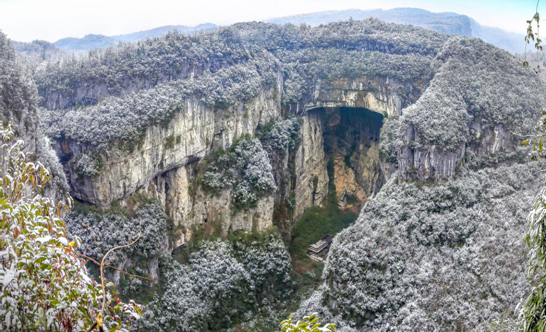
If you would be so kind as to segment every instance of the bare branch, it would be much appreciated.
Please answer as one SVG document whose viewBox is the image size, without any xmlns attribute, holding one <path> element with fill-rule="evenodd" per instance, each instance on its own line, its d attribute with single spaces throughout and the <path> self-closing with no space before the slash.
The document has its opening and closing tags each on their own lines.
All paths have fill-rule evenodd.
<svg viewBox="0 0 546 332">
<path fill-rule="evenodd" d="M 124 270 L 118 268 L 111 265 L 105 264 L 105 266 L 118 271 L 131 277 L 137 278 L 145 280 L 152 282 L 156 282 L 156 280 L 155 279 L 142 276 L 132 274 Z"/>
<path fill-rule="evenodd" d="M 111 249 L 103 256 L 100 266 L 100 274 L 102 286 L 102 290 L 103 296 L 102 302 L 101 313 L 102 317 L 104 317 L 104 311 L 106 304 L 106 292 L 105 285 L 104 270 L 105 262 L 109 254 L 116 250 L 132 246 L 133 245 L 140 239 L 141 235 L 140 233 L 137 238 L 135 240 L 128 244 L 118 246 Z"/>
<path fill-rule="evenodd" d="M 118 271 L 122 273 L 131 277 L 137 278 L 145 280 L 152 282 L 156 282 L 157 280 L 155 279 L 137 275 L 129 273 L 129 272 L 108 264 L 105 264 L 104 266 Z M 96 264 L 96 265 L 100 267 L 100 263 L 94 259 L 84 254 L 74 251 L 77 255 L 89 260 Z"/>
</svg>

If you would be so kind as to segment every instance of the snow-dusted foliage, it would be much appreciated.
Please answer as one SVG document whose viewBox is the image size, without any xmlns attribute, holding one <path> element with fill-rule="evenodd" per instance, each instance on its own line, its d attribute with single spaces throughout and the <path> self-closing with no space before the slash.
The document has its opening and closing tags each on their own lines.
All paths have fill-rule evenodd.
<svg viewBox="0 0 546 332">
<path fill-rule="evenodd" d="M 249 100 L 265 88 L 273 88 L 285 103 L 296 103 L 312 93 L 317 80 L 380 76 L 409 84 L 401 94 L 410 96 L 413 82 L 427 83 L 434 74 L 430 63 L 448 36 L 418 28 L 397 26 L 371 19 L 357 22 L 341 22 L 313 28 L 257 23 L 238 24 L 212 32 L 190 37 L 174 34 L 133 45 L 124 45 L 102 51 L 93 51 L 86 57 L 51 64 L 37 75 L 37 81 L 49 122 L 45 125 L 48 135 L 56 138 L 63 137 L 82 143 L 103 147 L 112 140 L 135 140 L 147 126 L 169 122 L 174 112 L 182 110 L 185 100 L 189 98 L 220 108 Z M 280 77 L 283 83 L 282 90 L 278 91 L 276 84 Z"/>
<path fill-rule="evenodd" d="M 299 61 L 304 62 L 301 66 L 297 68 L 307 80 L 319 78 L 325 80 L 329 80 L 341 78 L 347 78 L 351 79 L 363 76 L 367 76 L 371 77 L 378 76 L 389 77 L 402 82 L 413 82 L 419 80 L 429 80 L 433 74 L 433 69 L 430 64 L 434 58 L 430 55 L 408 53 L 410 54 L 390 54 L 387 52 L 375 51 L 367 52 L 353 50 L 330 48 L 323 49 L 312 49 L 300 51 L 296 54 L 300 57 Z M 295 84 L 295 82 L 290 82 L 290 84 Z"/>
<path fill-rule="evenodd" d="M 47 119 L 43 124 L 45 132 L 50 136 L 56 138 L 64 137 L 85 144 L 89 144 L 104 149 L 113 140 L 131 141 L 137 140 L 143 133 L 146 127 L 152 125 L 169 123 L 176 112 L 183 112 L 185 99 L 191 97 L 196 98 L 204 103 L 212 106 L 217 105 L 224 107 L 239 102 L 243 102 L 256 96 L 267 82 L 272 80 L 271 72 L 274 67 L 274 63 L 268 60 L 258 64 L 254 61 L 222 69 L 215 73 L 206 72 L 197 80 L 182 80 L 160 84 L 151 89 L 128 93 L 118 98 L 110 97 L 92 106 L 67 110 L 41 110 L 41 116 Z"/>
<path fill-rule="evenodd" d="M 159 203 L 152 201 L 137 208 L 132 216 L 114 213 L 84 212 L 80 209 L 76 209 L 65 219 L 69 233 L 82 239 L 83 243 L 80 250 L 87 255 L 96 258 L 100 257 L 111 248 L 120 244 L 129 243 L 141 233 L 141 237 L 135 245 L 112 253 L 110 262 L 117 264 L 132 256 L 141 256 L 149 259 L 161 255 L 168 246 L 167 233 L 169 222 L 168 218 Z"/>
<path fill-rule="evenodd" d="M 263 127 L 258 129 L 257 136 L 260 140 L 264 148 L 269 154 L 271 159 L 275 154 L 277 155 L 284 156 L 289 148 L 294 150 L 300 143 L 300 136 L 301 118 L 296 117 L 292 117 L 287 119 L 276 119 L 271 121 Z"/>
<path fill-rule="evenodd" d="M 36 87 L 26 66 L 21 65 L 21 59 L 16 58 L 11 43 L 4 34 L 0 33 L 0 119 L 4 124 L 11 123 L 16 137 L 23 140 L 24 145 L 23 150 L 30 157 L 40 161 L 50 172 L 51 178 L 46 185 L 46 196 L 59 200 L 64 199 L 69 189 L 62 167 L 50 145 L 49 139 L 42 133 L 37 131 L 37 127 L 40 120 L 36 115 L 37 101 L 38 100 Z"/>
<path fill-rule="evenodd" d="M 335 324 L 325 324 L 325 326 L 320 326 L 322 325 L 316 313 L 314 313 L 308 316 L 304 316 L 301 320 L 293 321 L 293 316 L 291 315 L 289 319 L 285 320 L 280 323 L 281 331 L 292 332 L 305 332 L 309 331 L 318 332 L 331 332 L 335 331 Z"/>
<path fill-rule="evenodd" d="M 368 330 L 386 330 L 390 328 L 400 331 L 429 330 L 471 330 L 499 326 L 513 320 L 515 307 L 526 294 L 529 288 L 525 274 L 526 258 L 524 252 L 525 221 L 534 197 L 546 179 L 543 171 L 544 163 L 532 163 L 485 169 L 476 172 L 464 170 L 455 178 L 432 185 L 399 182 L 395 176 L 374 199 L 368 201 L 357 222 L 336 237 L 324 272 L 325 287 L 300 309 L 303 313 L 317 310 L 321 306 L 326 306 L 325 319 L 336 319 L 346 325 Z"/>
<path fill-rule="evenodd" d="M 9 121 L 12 125 L 15 136 L 23 140 L 25 145 L 24 150 L 27 152 L 34 153 L 35 147 L 37 119 L 36 114 L 37 100 L 36 87 L 30 75 L 16 60 L 15 55 L 10 40 L 0 31 L 0 119 L 5 126 Z"/>
<path fill-rule="evenodd" d="M 481 140 L 481 133 L 469 128 L 468 122 L 472 120 L 482 126 L 493 126 L 501 124 L 505 127 L 520 134 L 529 133 L 533 128 L 537 113 L 544 104 L 543 84 L 529 69 L 522 66 L 521 61 L 504 51 L 490 46 L 481 40 L 454 37 L 447 41 L 435 58 L 436 73 L 429 86 L 417 102 L 404 110 L 401 121 L 402 125 L 400 131 L 404 133 L 413 128 L 416 134 L 412 144 L 416 147 L 433 144 L 444 150 L 455 150 L 465 143 Z M 527 96 L 519 99 L 518 96 Z"/>
<path fill-rule="evenodd" d="M 51 179 L 46 187 L 47 195 L 59 199 L 68 195 L 70 189 L 62 166 L 57 155 L 51 146 L 50 138 L 39 133 L 37 139 L 36 152 L 37 158 L 49 171 L 51 175 Z"/>
<path fill-rule="evenodd" d="M 10 123 L 9 127 L 0 129 L 1 153 L 0 209 L 3 215 L 0 225 L 0 287 L 0 331 L 86 331 L 102 317 L 103 326 L 110 331 L 125 330 L 125 320 L 120 316 L 131 316 L 131 320 L 138 318 L 141 311 L 134 302 L 127 304 L 114 301 L 115 295 L 106 281 L 101 286 L 89 278 L 83 261 L 75 251 L 80 240 L 68 241 L 62 214 L 66 206 L 58 201 L 66 187 L 63 171 L 47 140 L 37 132 L 36 106 L 37 102 L 36 88 L 30 77 L 16 60 L 9 41 L 0 31 L 0 117 L 3 123 Z M 52 168 L 50 173 L 40 161 Z M 49 184 L 52 175 L 54 180 Z"/>
<path fill-rule="evenodd" d="M 22 141 L 13 142 L 13 132 L 11 126 L 0 130 L 1 153 L 0 210 L 3 219 L 0 225 L 0 291 L 2 295 L 0 303 L 0 330 L 5 331 L 86 331 L 100 318 L 106 328 L 111 331 L 125 330 L 125 321 L 117 318 L 121 315 L 128 315 L 137 318 L 141 312 L 139 307 L 132 304 L 126 305 L 118 301 L 111 304 L 115 297 L 110 291 L 103 288 L 89 278 L 83 261 L 75 249 L 80 243 L 79 239 L 68 241 L 62 213 L 69 206 L 40 195 L 51 174 L 41 164 L 27 161 L 25 154 L 21 152 Z M 108 300 L 101 307 L 102 297 Z"/>
<path fill-rule="evenodd" d="M 118 95 L 126 90 L 147 89 L 165 81 L 189 78 L 193 75 L 201 76 L 206 71 L 215 72 L 227 67 L 273 54 L 283 63 L 293 63 L 296 58 L 300 58 L 305 66 L 315 67 L 317 73 L 350 68 L 352 74 L 356 74 L 362 70 L 371 74 L 370 68 L 375 68 L 377 72 L 384 69 L 386 75 L 407 73 L 399 68 L 420 68 L 401 56 L 392 62 L 393 66 L 383 66 L 386 62 L 380 53 L 399 55 L 413 54 L 426 55 L 435 53 L 448 36 L 419 28 L 389 24 L 373 19 L 363 21 L 341 22 L 316 27 L 257 23 L 242 23 L 220 28 L 216 31 L 192 36 L 175 33 L 134 44 L 127 44 L 103 50 L 91 51 L 86 57 L 67 59 L 59 63 L 52 63 L 36 76 L 40 92 L 49 108 L 68 107 L 81 103 L 92 102 L 83 100 L 90 95 L 81 94 L 82 89 L 93 88 L 99 93 L 92 98 L 97 99 L 106 95 Z M 306 49 L 326 50 L 329 55 L 331 50 L 363 51 L 372 58 L 364 61 L 349 61 L 337 66 L 313 60 L 313 52 L 305 53 L 299 52 Z M 331 69 L 314 66 L 314 61 L 321 65 L 327 65 Z"/>
<path fill-rule="evenodd" d="M 219 330 L 232 327 L 235 323 L 251 320 L 257 312 L 278 305 L 280 301 L 287 299 L 291 292 L 291 265 L 290 258 L 281 239 L 275 235 L 266 235 L 256 239 L 235 238 L 228 241 L 209 241 L 202 243 L 198 251 L 191 254 L 188 265 L 183 265 L 166 256 L 162 262 L 165 281 L 165 293 L 148 305 L 144 318 L 139 324 L 139 331 L 162 331 Z"/>
<path fill-rule="evenodd" d="M 55 44 L 48 42 L 44 40 L 35 40 L 31 42 L 20 42 L 12 41 L 13 47 L 16 53 L 18 58 L 21 58 L 30 65 L 30 67 L 36 68 L 44 61 L 58 61 L 67 56 L 67 53 L 63 50 L 55 46 Z"/>
<path fill-rule="evenodd" d="M 546 317 L 544 314 L 545 306 L 544 293 L 546 286 L 546 278 L 545 274 L 546 268 L 546 245 L 544 228 L 546 219 L 546 187 L 543 187 L 541 191 L 536 196 L 531 210 L 527 218 L 528 224 L 527 233 L 525 241 L 529 249 L 528 257 L 529 261 L 527 275 L 532 285 L 531 290 L 520 308 L 521 331 L 536 331 L 543 330 L 546 322 Z M 543 143 L 546 126 L 546 110 L 542 108 L 542 115 L 537 123 L 535 135 L 528 138 L 523 144 L 532 148 L 531 156 L 532 160 L 544 160 L 545 152 L 543 148 Z"/>
<path fill-rule="evenodd" d="M 116 246 L 129 243 L 140 235 L 140 239 L 132 246 L 115 251 L 109 255 L 108 264 L 124 270 L 128 270 L 137 275 L 149 277 L 157 274 L 157 266 L 160 256 L 168 251 L 169 246 L 168 231 L 171 226 L 170 221 L 163 209 L 157 201 L 144 202 L 130 215 L 120 213 L 120 211 L 92 212 L 79 208 L 72 212 L 66 219 L 66 223 L 69 234 L 82 239 L 82 244 L 79 249 L 82 253 L 99 261 L 107 251 Z M 110 280 L 116 283 L 124 297 L 131 298 L 138 295 L 140 299 L 148 300 L 143 294 L 156 285 L 137 278 L 130 278 L 111 269 L 107 268 L 106 273 Z M 127 213 L 127 209 L 121 211 Z"/>
<path fill-rule="evenodd" d="M 535 131 L 534 135 L 528 135 L 522 143 L 526 148 L 530 149 L 530 155 L 532 160 L 546 159 L 546 149 L 544 149 L 544 141 L 546 130 L 546 108 L 541 109 L 541 117 L 537 121 L 535 127 Z"/>
<path fill-rule="evenodd" d="M 36 79 L 40 88 L 40 95 L 61 95 L 65 100 L 71 97 L 77 97 L 77 89 L 95 86 L 104 87 L 104 93 L 115 95 L 131 87 L 146 88 L 152 87 L 162 82 L 177 78 L 185 78 L 193 74 L 199 74 L 208 70 L 215 72 L 222 68 L 247 61 L 255 51 L 243 47 L 240 41 L 227 42 L 217 34 L 206 34 L 198 36 L 187 36 L 183 34 L 173 32 L 164 37 L 151 39 L 133 44 L 126 44 L 116 47 L 88 52 L 87 57 L 67 59 L 60 63 L 51 63 L 38 74 Z M 54 106 L 72 106 L 77 104 L 73 101 Z"/>
<path fill-rule="evenodd" d="M 89 152 L 84 152 L 79 155 L 75 160 L 73 160 L 74 164 L 74 168 L 77 174 L 81 176 L 95 177 L 100 174 L 101 169 L 102 165 L 102 161 L 99 153 L 95 151 Z"/>
<path fill-rule="evenodd" d="M 272 193 L 276 190 L 276 186 L 272 171 L 273 171 L 267 153 L 263 148 L 260 140 L 244 136 L 233 144 L 228 151 L 221 150 L 210 156 L 208 162 L 205 173 L 202 178 L 202 184 L 207 191 L 218 194 L 221 190 L 233 188 L 233 202 L 237 208 L 247 208 L 255 205 L 258 199 Z"/>
<path fill-rule="evenodd" d="M 545 257 L 544 224 L 546 212 L 546 188 L 543 188 L 536 196 L 532 209 L 528 216 L 528 234 L 525 239 L 529 249 L 529 259 L 528 276 L 532 282 L 532 288 L 530 293 L 520 309 L 520 316 L 522 323 L 523 331 L 531 331 L 540 330 L 544 323 L 544 297 L 543 297 L 545 285 L 544 286 Z"/>
<path fill-rule="evenodd" d="M 382 160 L 393 164 L 397 164 L 397 147 L 404 145 L 400 138 L 398 130 L 400 125 L 400 117 L 396 116 L 383 120 L 383 127 L 381 128 L 379 145 L 380 149 L 380 153 Z"/>
</svg>

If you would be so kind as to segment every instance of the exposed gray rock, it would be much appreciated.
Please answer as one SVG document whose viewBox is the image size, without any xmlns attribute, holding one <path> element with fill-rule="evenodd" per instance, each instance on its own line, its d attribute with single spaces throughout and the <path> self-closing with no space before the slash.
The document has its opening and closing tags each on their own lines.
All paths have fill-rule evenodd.
<svg viewBox="0 0 546 332">
<path fill-rule="evenodd" d="M 324 82 L 320 80 L 315 84 L 312 98 L 304 103 L 305 110 L 316 108 L 329 107 L 342 107 L 365 108 L 383 114 L 390 116 L 400 115 L 403 107 L 407 106 L 415 101 L 421 95 L 421 90 L 419 87 L 419 82 L 414 82 L 410 84 L 403 84 L 387 77 L 381 76 L 367 77 L 369 76 L 362 76 L 354 79 L 344 78 L 340 78 L 331 82 Z M 407 96 L 401 95 L 404 90 Z"/>
<path fill-rule="evenodd" d="M 329 180 L 326 167 L 326 159 L 324 153 L 324 147 L 323 136 L 324 134 L 321 113 L 317 111 L 309 111 L 302 117 L 303 123 L 301 128 L 302 142 L 296 154 L 296 164 L 295 168 L 296 176 L 296 182 L 295 195 L 296 199 L 295 214 L 297 219 L 309 206 L 320 205 L 324 200 L 328 192 L 328 184 Z"/>
<path fill-rule="evenodd" d="M 253 134 L 259 123 L 263 124 L 280 115 L 280 102 L 270 90 L 265 90 L 257 98 L 248 103 L 241 103 L 220 112 L 194 100 L 186 100 L 184 111 L 176 113 L 173 120 L 166 126 L 151 126 L 145 131 L 141 142 L 131 142 L 134 146 L 129 148 L 126 142 L 122 144 L 112 144 L 107 150 L 100 153 L 102 167 L 98 175 L 94 177 L 78 174 L 70 162 L 67 163 L 72 193 L 76 198 L 104 207 L 110 206 L 112 202 L 125 198 L 147 185 L 153 179 L 164 172 L 184 166 L 191 162 L 201 159 L 215 148 L 227 148 L 243 134 Z M 80 155 L 91 148 L 65 140 L 58 142 L 56 148 L 62 159 L 76 160 Z"/>
<path fill-rule="evenodd" d="M 232 203 L 232 190 L 223 190 L 220 195 L 211 195 L 204 192 L 201 186 L 194 186 L 195 182 L 191 174 L 193 170 L 189 167 L 180 167 L 164 173 L 153 179 L 147 187 L 137 191 L 153 198 L 158 198 L 165 208 L 167 213 L 172 217 L 176 234 L 174 248 L 186 242 L 191 238 L 193 230 L 203 226 L 211 231 L 219 226 L 221 234 L 225 235 L 229 232 L 240 230 L 247 232 L 255 231 L 262 232 L 272 227 L 273 221 L 274 200 L 273 196 L 265 197 L 258 201 L 255 208 L 233 210 Z"/>
</svg>

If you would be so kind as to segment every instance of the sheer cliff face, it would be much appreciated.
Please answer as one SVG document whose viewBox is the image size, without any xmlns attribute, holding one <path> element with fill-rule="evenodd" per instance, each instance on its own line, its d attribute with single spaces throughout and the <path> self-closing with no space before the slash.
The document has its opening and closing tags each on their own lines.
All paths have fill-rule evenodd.
<svg viewBox="0 0 546 332">
<path fill-rule="evenodd" d="M 128 143 L 135 145 L 129 148 L 125 142 L 113 144 L 100 154 L 101 162 L 101 169 L 96 176 L 91 177 L 84 174 L 78 174 L 78 169 L 69 168 L 71 185 L 74 189 L 74 197 L 101 206 L 109 206 L 113 202 L 127 197 L 138 190 L 147 186 L 151 180 L 165 172 L 188 165 L 201 159 L 214 150 L 219 148 L 228 149 L 235 140 L 246 134 L 253 135 L 258 125 L 266 123 L 280 116 L 280 100 L 273 95 L 273 89 L 264 89 L 255 99 L 219 110 L 204 105 L 195 100 L 186 100 L 182 109 L 166 125 L 150 126 L 145 130 L 141 139 Z M 63 157 L 75 160 L 82 154 L 93 149 L 68 140 L 58 142 L 57 148 Z"/>
<path fill-rule="evenodd" d="M 100 172 L 94 176 L 83 174 L 75 167 L 67 167 L 73 195 L 78 199 L 108 208 L 113 202 L 122 201 L 135 193 L 145 193 L 151 197 L 157 197 L 164 203 L 177 225 L 188 231 L 176 242 L 185 242 L 191 235 L 190 231 L 193 226 L 201 226 L 208 221 L 222 222 L 226 230 L 242 230 L 251 231 L 255 223 L 258 230 L 263 231 L 272 226 L 273 201 L 272 197 L 260 202 L 258 208 L 233 215 L 230 209 L 230 193 L 226 192 L 220 197 L 207 197 L 200 191 L 190 194 L 190 184 L 198 191 L 199 185 L 190 182 L 189 168 L 192 163 L 196 163 L 212 151 L 221 148 L 228 149 L 236 139 L 246 134 L 254 135 L 256 128 L 280 116 L 280 99 L 272 93 L 278 86 L 273 89 L 265 89 L 253 100 L 220 110 L 205 106 L 194 100 L 186 100 L 182 111 L 175 114 L 172 120 L 166 125 L 153 126 L 146 129 L 143 136 L 130 151 L 122 144 L 110 146 L 100 154 Z M 56 147 L 61 157 L 73 161 L 92 150 L 68 140 L 58 142 Z"/>
</svg>

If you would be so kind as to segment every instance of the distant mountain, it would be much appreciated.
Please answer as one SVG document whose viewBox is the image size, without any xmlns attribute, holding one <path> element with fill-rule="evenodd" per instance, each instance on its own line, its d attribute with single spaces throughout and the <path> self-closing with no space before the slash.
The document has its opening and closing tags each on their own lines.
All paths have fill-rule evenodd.
<svg viewBox="0 0 546 332">
<path fill-rule="evenodd" d="M 61 49 L 68 51 L 87 51 L 95 49 L 106 48 L 120 43 L 113 38 L 103 35 L 89 34 L 82 38 L 74 38 L 72 37 L 64 38 L 54 43 L 54 45 Z"/>
<path fill-rule="evenodd" d="M 40 40 L 35 40 L 29 43 L 23 42 L 12 41 L 13 49 L 19 54 L 25 55 L 27 57 L 38 61 L 45 61 L 58 60 L 67 53 L 63 50 L 61 50 L 52 43 L 46 41 Z"/>
<path fill-rule="evenodd" d="M 116 45 L 121 42 L 131 43 L 155 37 L 163 36 L 169 32 L 175 30 L 187 34 L 194 34 L 201 31 L 205 31 L 214 29 L 218 26 L 210 23 L 206 23 L 192 27 L 177 25 L 172 25 L 160 27 L 152 29 L 123 35 L 109 36 L 93 34 L 89 34 L 82 38 L 63 38 L 53 44 L 61 49 L 69 51 L 89 51 L 89 50 L 105 48 Z"/>
<path fill-rule="evenodd" d="M 352 9 L 337 11 L 327 11 L 291 16 L 271 19 L 266 22 L 281 24 L 289 23 L 296 24 L 306 23 L 312 26 L 333 22 L 346 20 L 352 17 L 353 19 L 358 20 L 374 17 L 387 22 L 402 24 L 409 24 L 418 26 L 440 32 L 454 34 L 471 37 L 476 37 L 513 53 L 520 53 L 524 52 L 524 35 L 515 33 L 507 32 L 501 29 L 483 26 L 468 16 L 450 12 L 442 13 L 434 13 L 426 10 L 414 8 L 397 8 L 389 10 L 366 10 Z"/>
<path fill-rule="evenodd" d="M 206 24 L 201 24 L 194 27 L 190 27 L 181 25 L 170 25 L 133 33 L 122 35 L 114 36 L 110 37 L 119 41 L 126 42 L 134 42 L 154 37 L 157 37 L 165 35 L 169 32 L 175 30 L 182 33 L 189 34 L 193 34 L 197 32 L 211 30 L 216 29 L 217 25 L 209 23 L 204 23 Z"/>
<path fill-rule="evenodd" d="M 351 19 L 358 20 L 374 17 L 387 22 L 402 24 L 409 24 L 422 27 L 439 32 L 479 38 L 496 46 L 513 53 L 523 53 L 525 47 L 523 34 L 511 33 L 498 28 L 483 26 L 468 16 L 450 12 L 442 13 L 434 13 L 426 10 L 414 8 L 398 8 L 387 10 L 366 10 L 352 9 L 337 11 L 326 11 L 292 16 L 270 19 L 265 22 L 280 24 L 292 23 L 297 25 L 304 23 L 314 26 L 327 23 Z M 63 38 L 53 44 L 57 47 L 67 51 L 86 51 L 105 48 L 116 45 L 121 42 L 130 43 L 164 35 L 174 30 L 187 34 L 193 34 L 200 31 L 209 31 L 217 28 L 216 24 L 206 23 L 191 27 L 180 25 L 170 25 L 128 34 L 111 36 L 91 34 L 81 38 Z"/>
</svg>

